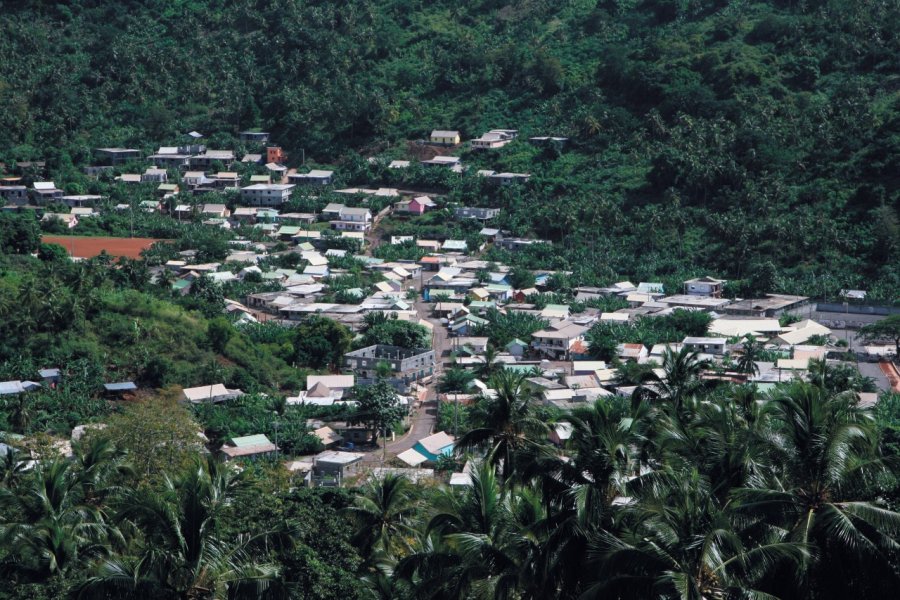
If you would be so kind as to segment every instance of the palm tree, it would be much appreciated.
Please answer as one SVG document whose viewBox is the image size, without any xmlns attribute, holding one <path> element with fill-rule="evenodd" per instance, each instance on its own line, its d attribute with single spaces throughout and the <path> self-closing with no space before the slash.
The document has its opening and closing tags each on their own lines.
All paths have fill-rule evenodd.
<svg viewBox="0 0 900 600">
<path fill-rule="evenodd" d="M 489 344 L 482 355 L 482 362 L 477 366 L 476 370 L 479 378 L 483 380 L 489 380 L 502 368 L 502 364 L 498 360 L 499 353 L 495 347 Z"/>
<path fill-rule="evenodd" d="M 53 576 L 63 576 L 92 558 L 106 553 L 105 541 L 110 533 L 101 509 L 85 504 L 76 478 L 67 461 L 53 461 L 39 466 L 30 481 L 13 490 L 0 487 L 0 502 L 6 509 L 5 514 L 17 516 L 0 526 L 0 539 L 8 552 L 2 564 L 2 569 L 8 577 L 29 581 L 44 580 Z"/>
<path fill-rule="evenodd" d="M 467 392 L 472 385 L 474 375 L 471 371 L 458 367 L 452 367 L 444 371 L 438 386 L 441 392 Z"/>
<path fill-rule="evenodd" d="M 145 490 L 129 492 L 122 498 L 117 518 L 121 526 L 134 534 L 131 553 L 102 561 L 97 567 L 94 575 L 83 584 L 83 592 L 90 595 L 114 594 L 118 597 L 167 597 L 187 600 L 228 597 L 242 591 L 254 598 L 262 593 L 278 572 L 273 565 L 253 560 L 247 549 L 252 540 L 242 536 L 233 540 L 219 540 L 217 524 L 223 508 L 231 499 L 238 482 L 228 467 L 209 459 L 204 463 L 198 463 L 175 479 L 167 477 L 161 491 L 149 494 Z"/>
<path fill-rule="evenodd" d="M 776 471 L 772 476 L 738 491 L 737 497 L 743 513 L 785 533 L 787 540 L 812 546 L 815 551 L 803 564 L 808 584 L 823 589 L 840 589 L 851 584 L 837 575 L 846 561 L 865 561 L 867 570 L 883 580 L 897 580 L 891 568 L 900 539 L 900 514 L 858 497 L 871 488 L 872 476 L 885 468 L 877 454 L 877 432 L 871 412 L 858 407 L 855 392 L 831 394 L 822 387 L 799 381 L 778 390 L 773 397 L 773 420 L 777 433 L 768 440 Z"/>
<path fill-rule="evenodd" d="M 401 566 L 401 573 L 417 580 L 416 597 L 441 598 L 546 598 L 541 589 L 543 570 L 538 568 L 543 537 L 541 533 L 541 497 L 528 488 L 512 492 L 501 484 L 493 467 L 483 462 L 472 476 L 472 486 L 460 495 L 449 492 L 438 497 L 436 513 L 429 523 L 424 551 L 412 557 Z"/>
<path fill-rule="evenodd" d="M 514 471 L 517 452 L 543 442 L 548 431 L 547 424 L 535 416 L 533 404 L 534 398 L 533 391 L 525 385 L 525 376 L 508 371 L 501 371 L 492 379 L 491 386 L 495 391 L 494 397 L 485 396 L 479 399 L 471 413 L 471 420 L 476 426 L 456 441 L 455 451 L 460 455 L 476 450 L 484 451 L 488 463 L 492 465 L 502 465 L 503 477 L 509 477 Z"/>
<path fill-rule="evenodd" d="M 360 549 L 363 556 L 370 556 L 375 549 L 388 556 L 399 557 L 409 551 L 408 539 L 414 534 L 420 507 L 417 496 L 417 489 L 405 475 L 388 474 L 383 477 L 370 480 L 360 494 L 354 497 L 353 502 L 345 511 L 357 525 L 353 543 Z"/>
<path fill-rule="evenodd" d="M 640 386 L 636 392 L 638 401 L 643 398 L 658 399 L 666 402 L 672 406 L 676 411 L 680 411 L 682 405 L 686 399 L 700 392 L 706 387 L 706 383 L 701 379 L 700 374 L 708 365 L 707 361 L 699 359 L 699 353 L 695 350 L 684 347 L 676 352 L 667 347 L 664 352 L 662 368 L 664 372 L 662 378 L 652 373 L 648 377 L 649 383 Z"/>
<path fill-rule="evenodd" d="M 625 527 L 619 536 L 603 531 L 593 541 L 593 554 L 598 560 L 595 582 L 581 598 L 677 598 L 687 600 L 716 600 L 730 598 L 770 597 L 755 588 L 760 575 L 779 560 L 800 560 L 805 554 L 801 545 L 777 540 L 746 538 L 742 534 L 738 520 L 722 506 L 711 492 L 709 481 L 695 470 L 663 473 L 655 477 L 655 482 L 644 487 L 639 499 L 624 510 Z"/>
<path fill-rule="evenodd" d="M 751 376 L 759 375 L 759 369 L 757 362 L 760 358 L 762 347 L 752 334 L 747 336 L 743 344 L 743 350 L 737 364 L 738 369 L 741 373 L 745 373 Z"/>
</svg>

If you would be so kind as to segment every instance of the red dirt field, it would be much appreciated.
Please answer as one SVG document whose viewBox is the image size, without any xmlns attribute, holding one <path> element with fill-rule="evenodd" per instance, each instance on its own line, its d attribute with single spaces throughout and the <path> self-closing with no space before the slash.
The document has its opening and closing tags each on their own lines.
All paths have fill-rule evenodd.
<svg viewBox="0 0 900 600">
<path fill-rule="evenodd" d="M 42 236 L 42 243 L 57 244 L 64 247 L 68 252 L 70 256 L 81 258 L 91 258 L 97 256 L 104 250 L 111 256 L 122 256 L 132 258 L 139 258 L 141 251 L 150 247 L 154 243 L 161 240 L 150 238 L 126 238 L 79 236 Z"/>
</svg>

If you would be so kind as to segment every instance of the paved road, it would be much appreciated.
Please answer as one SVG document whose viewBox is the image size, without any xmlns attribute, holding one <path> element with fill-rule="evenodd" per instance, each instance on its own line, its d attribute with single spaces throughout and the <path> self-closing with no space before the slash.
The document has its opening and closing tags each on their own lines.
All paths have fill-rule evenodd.
<svg viewBox="0 0 900 600">
<path fill-rule="evenodd" d="M 438 400 L 436 387 L 444 367 L 444 353 L 451 349 L 451 344 L 446 327 L 437 319 L 431 317 L 431 307 L 420 299 L 413 304 L 419 318 L 426 320 L 432 325 L 432 346 L 435 351 L 435 371 L 430 383 L 426 387 L 426 396 L 422 404 L 412 415 L 410 428 L 404 436 L 386 443 L 386 452 L 389 456 L 398 454 L 413 447 L 418 441 L 432 434 L 437 420 L 437 412 Z M 377 223 L 387 213 L 387 209 L 376 216 L 375 223 L 368 236 L 370 242 L 366 253 L 370 253 L 373 247 L 372 240 L 380 240 L 377 230 Z M 383 452 L 381 448 L 368 451 L 369 459 L 380 460 Z M 418 290 L 418 282 L 414 282 L 413 287 Z"/>
</svg>

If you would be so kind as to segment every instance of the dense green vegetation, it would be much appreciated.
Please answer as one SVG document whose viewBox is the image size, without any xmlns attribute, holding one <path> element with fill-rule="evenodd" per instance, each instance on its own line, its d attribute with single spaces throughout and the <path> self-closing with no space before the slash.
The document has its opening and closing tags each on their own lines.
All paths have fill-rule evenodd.
<svg viewBox="0 0 900 600">
<path fill-rule="evenodd" d="M 245 463 L 240 473 L 211 460 L 197 461 L 198 425 L 168 394 L 131 407 L 74 445 L 74 460 L 53 459 L 51 448 L 35 449 L 41 462 L 27 469 L 24 456 L 12 451 L 0 463 L 1 598 L 64 598 L 257 599 L 390 598 L 472 599 L 477 598 L 721 598 L 774 597 L 794 600 L 889 597 L 900 579 L 897 541 L 900 536 L 900 489 L 896 467 L 900 401 L 886 394 L 874 412 L 857 406 L 856 398 L 828 376 L 781 385 L 765 396 L 751 386 L 724 384 L 711 388 L 702 381 L 696 355 L 686 350 L 665 359 L 665 385 L 647 384 L 648 395 L 597 400 L 567 414 L 539 408 L 524 376 L 500 371 L 490 382 L 497 395 L 440 418 L 465 425 L 455 457 L 438 463 L 458 471 L 473 451 L 472 485 L 456 489 L 414 484 L 402 476 L 388 475 L 351 491 L 303 490 L 282 467 L 265 462 Z M 564 455 L 546 437 L 560 419 L 572 424 Z"/>
<path fill-rule="evenodd" d="M 238 130 L 257 126 L 271 131 L 297 162 L 301 152 L 321 162 L 338 162 L 342 182 L 416 185 L 449 191 L 449 201 L 503 206 L 499 226 L 556 241 L 562 251 L 537 247 L 513 258 L 513 262 L 541 268 L 573 268 L 585 280 L 607 281 L 620 276 L 669 282 L 708 270 L 735 280 L 735 292 L 780 291 L 834 296 L 842 287 L 867 288 L 872 299 L 898 299 L 898 117 L 898 4 L 891 2 L 676 1 L 528 2 L 398 2 L 387 0 L 261 4 L 256 2 L 148 1 L 116 4 L 83 0 L 64 4 L 5 2 L 0 27 L 0 69 L 0 154 L 7 160 L 45 158 L 58 184 L 74 192 L 91 186 L 78 170 L 96 146 L 125 145 L 150 150 L 193 128 L 211 134 L 210 147 L 231 146 Z M 366 162 L 356 154 L 395 157 L 421 148 L 404 143 L 437 128 L 459 128 L 469 138 L 493 127 L 515 127 L 527 135 L 565 135 L 572 139 L 563 150 L 535 148 L 522 141 L 486 155 L 464 154 L 473 172 L 464 176 L 415 168 L 403 173 Z M 529 186 L 493 189 L 474 175 L 475 168 L 532 172 Z"/>
<path fill-rule="evenodd" d="M 469 461 L 472 486 L 418 485 L 393 474 L 350 490 L 308 489 L 275 458 L 230 467 L 205 454 L 235 436 L 264 433 L 287 455 L 319 451 L 307 420 L 332 415 L 385 435 L 406 413 L 385 381 L 351 390 L 357 410 L 287 405 L 284 396 L 304 388 L 307 373 L 336 369 L 347 349 L 370 344 L 429 347 L 428 329 L 399 319 L 368 315 L 358 338 L 337 322 L 315 316 L 293 328 L 230 321 L 223 300 L 277 288 L 259 276 L 220 285 L 199 277 L 184 295 L 172 291 L 173 274 L 158 266 L 191 249 L 197 262 L 225 260 L 236 234 L 260 242 L 264 233 L 244 226 L 233 232 L 139 210 L 139 202 L 158 197 L 154 184 L 129 185 L 83 175 L 96 146 L 126 146 L 148 153 L 194 129 L 207 133 L 209 148 L 254 149 L 236 139 L 238 130 L 262 127 L 288 151 L 291 166 L 335 165 L 337 185 L 403 187 L 439 196 L 439 208 L 422 216 L 384 219 L 380 234 L 465 240 L 471 251 L 482 246 L 481 222 L 454 219 L 456 205 L 501 207 L 491 226 L 550 241 L 513 253 L 488 246 L 481 259 L 512 266 L 509 281 L 530 288 L 538 270 L 559 270 L 529 302 L 616 310 L 619 300 L 574 301 L 573 285 L 659 280 L 672 292 L 688 277 L 707 273 L 729 278 L 728 296 L 783 292 L 834 298 L 842 288 L 866 289 L 877 303 L 900 300 L 900 3 L 887 1 L 697 0 L 472 0 L 229 1 L 181 0 L 33 2 L 2 0 L 0 23 L 0 175 L 22 160 L 46 160 L 46 173 L 25 169 L 25 184 L 49 177 L 68 193 L 103 194 L 103 215 L 78 225 L 83 235 L 141 235 L 170 239 L 138 259 L 70 261 L 59 247 L 40 243 L 40 232 L 64 233 L 63 224 L 0 211 L 0 380 L 34 380 L 40 368 L 61 367 L 60 386 L 1 397 L 0 600 L 83 598 L 152 600 L 432 598 L 436 600 L 613 598 L 834 600 L 892 597 L 900 582 L 900 396 L 884 393 L 874 409 L 861 407 L 857 393 L 875 388 L 853 367 L 811 360 L 808 381 L 779 384 L 769 391 L 705 377 L 695 352 L 666 352 L 661 367 L 617 362 L 618 343 L 675 341 L 707 332 L 708 314 L 683 311 L 626 325 L 598 323 L 587 335 L 591 355 L 617 364 L 619 382 L 637 386 L 631 398 L 607 397 L 567 412 L 541 405 L 536 388 L 495 360 L 497 351 L 516 338 L 526 342 L 548 322 L 529 313 L 485 311 L 490 348 L 482 364 L 443 371 L 439 391 L 473 394 L 476 376 L 496 393 L 438 407 L 438 426 L 459 436 L 455 455 L 437 461 L 439 481 Z M 462 130 L 464 140 L 496 127 L 518 128 L 521 138 L 498 151 L 440 150 L 462 156 L 467 173 L 429 168 L 389 169 L 390 159 L 424 159 L 439 151 L 418 142 L 433 128 Z M 350 256 L 329 263 L 347 272 L 330 279 L 325 301 L 347 302 L 379 280 Z M 223 405 L 182 406 L 179 387 L 220 382 L 249 394 Z M 285 210 L 317 212 L 329 201 L 361 206 L 363 197 L 297 189 Z M 747 374 L 776 356 L 751 337 L 725 366 Z M 862 338 L 900 344 L 896 316 L 862 329 Z M 529 183 L 498 187 L 475 174 L 478 169 L 532 173 Z M 137 402 L 103 399 L 103 382 L 137 381 Z M 421 258 L 421 248 L 382 244 L 373 254 L 387 260 Z M 267 257 L 263 267 L 303 268 L 298 253 Z M 88 424 L 69 459 L 59 456 L 74 426 Z M 358 251 L 360 242 L 322 233 L 328 247 Z M 535 135 L 566 135 L 566 145 L 530 146 Z M 233 193 L 205 197 L 234 207 Z M 243 181 L 261 168 L 240 165 Z M 368 198 L 375 213 L 390 200 Z M 115 172 L 139 172 L 137 161 Z"/>
</svg>

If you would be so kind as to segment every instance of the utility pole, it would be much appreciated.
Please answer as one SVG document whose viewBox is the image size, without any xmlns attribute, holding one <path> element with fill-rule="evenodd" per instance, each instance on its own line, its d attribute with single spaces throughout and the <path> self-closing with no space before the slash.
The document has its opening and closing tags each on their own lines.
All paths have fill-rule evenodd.
<svg viewBox="0 0 900 600">
<path fill-rule="evenodd" d="M 275 446 L 276 446 L 275 450 L 276 462 L 278 459 L 279 448 L 278 443 L 278 433 L 279 423 L 277 419 L 273 422 L 273 425 L 275 433 Z"/>
</svg>

